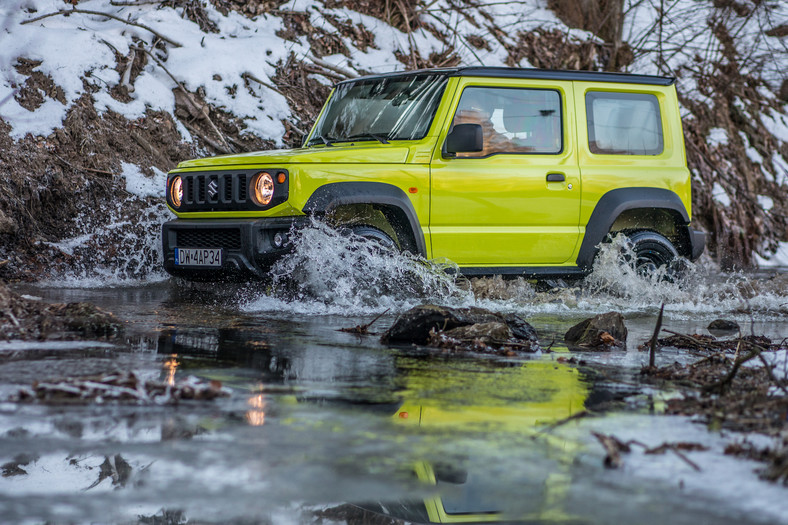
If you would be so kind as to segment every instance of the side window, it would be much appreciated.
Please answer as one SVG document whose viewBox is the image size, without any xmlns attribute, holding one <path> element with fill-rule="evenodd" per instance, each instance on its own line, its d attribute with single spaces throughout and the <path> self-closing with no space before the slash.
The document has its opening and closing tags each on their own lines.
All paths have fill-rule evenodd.
<svg viewBox="0 0 788 525">
<path fill-rule="evenodd" d="M 599 92 L 588 92 L 586 96 L 586 108 L 590 151 L 595 154 L 636 155 L 657 155 L 663 152 L 663 135 L 659 104 L 656 96 L 651 94 Z"/>
<path fill-rule="evenodd" d="M 456 154 L 458 158 L 484 157 L 497 153 L 542 154 L 557 154 L 563 152 L 561 97 L 557 90 L 480 87 L 467 87 L 463 92 L 452 125 L 472 123 L 481 125 L 483 134 L 483 150 L 480 152 Z"/>
</svg>

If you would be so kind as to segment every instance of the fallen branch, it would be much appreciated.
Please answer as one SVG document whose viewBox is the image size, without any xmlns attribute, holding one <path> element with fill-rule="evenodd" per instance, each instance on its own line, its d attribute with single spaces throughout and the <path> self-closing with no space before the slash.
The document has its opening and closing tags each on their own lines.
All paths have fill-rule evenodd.
<svg viewBox="0 0 788 525">
<path fill-rule="evenodd" d="M 195 101 L 192 95 L 182 84 L 162 63 L 158 58 L 142 46 L 138 48 L 145 53 L 175 82 L 178 87 L 185 95 L 195 109 L 199 109 L 200 105 Z M 224 153 L 232 153 L 233 149 L 228 144 L 224 136 L 218 128 L 210 118 L 209 114 L 205 114 L 205 118 L 222 143 L 223 147 L 217 147 L 213 144 L 210 144 L 216 149 Z"/>
<path fill-rule="evenodd" d="M 390 307 L 378 315 L 368 323 L 349 328 L 341 328 L 337 331 L 352 333 L 360 335 L 364 335 L 369 334 L 368 330 L 370 326 L 374 323 L 390 310 Z"/>
<path fill-rule="evenodd" d="M 56 154 L 54 154 L 55 157 L 68 166 L 77 171 L 87 171 L 95 173 L 112 176 L 116 175 L 113 173 L 108 171 L 95 169 L 91 168 L 81 167 L 75 166 Z"/>
<path fill-rule="evenodd" d="M 175 47 L 182 47 L 182 45 L 175 41 L 163 35 L 146 25 L 130 21 L 114 15 L 107 13 L 96 11 L 75 8 L 68 10 L 61 10 L 43 15 L 21 22 L 20 25 L 26 25 L 49 17 L 61 15 L 68 16 L 75 13 L 102 16 L 119 21 L 128 25 L 139 27 L 148 31 L 160 39 Z"/>
<path fill-rule="evenodd" d="M 656 323 L 655 329 L 651 340 L 649 354 L 649 366 L 651 369 L 655 368 L 655 361 L 656 347 L 658 343 L 658 336 L 662 325 L 664 308 L 665 304 L 662 303 L 658 317 Z"/>
<path fill-rule="evenodd" d="M 345 79 L 352 78 L 358 78 L 359 75 L 351 71 L 335 65 L 315 57 L 308 57 L 312 62 L 317 65 L 325 68 L 344 76 Z"/>
</svg>

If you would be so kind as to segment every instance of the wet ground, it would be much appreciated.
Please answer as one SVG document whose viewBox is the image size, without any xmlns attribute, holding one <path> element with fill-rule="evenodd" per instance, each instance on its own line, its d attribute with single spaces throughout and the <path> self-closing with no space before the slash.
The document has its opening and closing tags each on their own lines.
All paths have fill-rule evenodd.
<svg viewBox="0 0 788 525">
<path fill-rule="evenodd" d="M 544 291 L 528 282 L 495 280 L 475 285 L 475 295 L 431 275 L 389 261 L 350 277 L 356 261 L 312 267 L 300 260 L 301 285 L 291 286 L 286 297 L 272 296 L 271 285 L 189 285 L 172 280 L 123 286 L 72 280 L 15 288 L 20 293 L 55 302 L 88 301 L 112 312 L 126 323 L 125 335 L 117 340 L 86 342 L 0 342 L 0 400 L 32 384 L 123 370 L 144 378 L 178 382 L 189 376 L 220 381 L 231 395 L 209 401 L 183 401 L 177 404 L 92 402 L 78 404 L 0 403 L 0 522 L 227 523 L 361 523 L 477 521 L 523 521 L 531 523 L 688 523 L 788 523 L 786 488 L 758 479 L 758 463 L 724 455 L 724 448 L 744 436 L 710 429 L 687 418 L 660 415 L 665 399 L 679 392 L 655 390 L 638 375 L 648 356 L 635 348 L 651 336 L 660 304 L 666 302 L 665 328 L 685 333 L 703 333 L 710 320 L 723 316 L 777 340 L 788 335 L 782 276 L 709 276 L 708 272 L 677 284 L 637 282 L 621 271 L 600 272 L 581 287 Z M 369 330 L 380 333 L 408 306 L 427 301 L 458 305 L 475 304 L 502 311 L 516 311 L 534 325 L 545 352 L 531 356 L 509 357 L 448 353 L 433 349 L 381 345 L 378 335 L 355 335 L 338 330 L 364 323 L 387 311 Z M 584 317 L 614 309 L 624 313 L 629 334 L 627 351 L 577 354 L 585 363 L 569 362 L 563 332 Z M 621 469 L 604 468 L 605 452 L 593 431 L 644 443 L 623 456 Z M 644 448 L 679 442 L 702 444 L 707 450 L 646 455 Z M 692 359 L 686 351 L 668 348 L 659 353 L 657 365 Z M 596 416 L 566 420 L 590 408 Z M 769 437 L 749 436 L 754 442 L 768 444 Z"/>
</svg>

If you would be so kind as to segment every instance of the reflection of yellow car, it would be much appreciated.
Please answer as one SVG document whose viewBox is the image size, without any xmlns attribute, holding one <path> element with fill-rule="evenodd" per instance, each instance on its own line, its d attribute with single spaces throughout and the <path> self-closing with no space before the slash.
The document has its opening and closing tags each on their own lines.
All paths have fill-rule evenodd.
<svg viewBox="0 0 788 525">
<path fill-rule="evenodd" d="M 576 445 L 541 431 L 546 426 L 582 411 L 589 390 L 576 369 L 550 360 L 535 360 L 509 367 L 483 370 L 477 374 L 448 374 L 435 377 L 434 371 L 422 373 L 418 368 L 410 375 L 403 396 L 405 400 L 394 416 L 397 425 L 404 425 L 416 432 L 438 431 L 439 435 L 456 430 L 465 434 L 478 431 L 504 440 L 531 436 L 536 437 L 547 449 L 559 468 L 542 474 L 541 479 L 532 480 L 528 487 L 506 487 L 510 491 L 523 491 L 516 502 L 501 500 L 498 489 L 464 464 L 435 464 L 425 461 L 416 462 L 414 469 L 419 481 L 435 487 L 430 496 L 419 502 L 382 503 L 378 505 L 364 505 L 367 509 L 418 522 L 451 523 L 530 521 L 553 523 L 578 522 L 577 518 L 566 513 L 563 507 L 571 479 L 566 471 L 576 450 Z"/>
</svg>

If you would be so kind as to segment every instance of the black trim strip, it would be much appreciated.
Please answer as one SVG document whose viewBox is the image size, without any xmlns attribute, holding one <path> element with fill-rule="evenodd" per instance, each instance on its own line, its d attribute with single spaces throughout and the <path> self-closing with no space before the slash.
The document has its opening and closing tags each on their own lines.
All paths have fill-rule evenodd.
<svg viewBox="0 0 788 525">
<path fill-rule="evenodd" d="M 669 86 L 675 84 L 675 78 L 662 76 L 609 72 L 554 70 L 527 68 L 488 67 L 462 67 L 458 68 L 448 68 L 424 69 L 406 72 L 393 72 L 377 75 L 370 75 L 343 81 L 336 84 L 352 83 L 356 81 L 429 74 L 445 74 L 449 76 L 468 76 L 548 80 L 571 81 L 604 82 Z"/>
<path fill-rule="evenodd" d="M 588 274 L 588 271 L 576 266 L 545 266 L 543 267 L 460 267 L 459 271 L 462 275 L 469 276 L 488 276 L 492 275 L 511 276 L 553 277 L 582 277 Z"/>
</svg>

